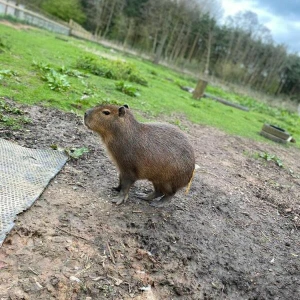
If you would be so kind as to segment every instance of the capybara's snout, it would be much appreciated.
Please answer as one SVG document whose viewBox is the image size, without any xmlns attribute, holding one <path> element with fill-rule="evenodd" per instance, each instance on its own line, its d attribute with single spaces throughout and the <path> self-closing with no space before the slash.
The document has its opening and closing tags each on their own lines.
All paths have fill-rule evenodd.
<svg viewBox="0 0 300 300">
<path fill-rule="evenodd" d="M 94 109 L 91 109 L 87 110 L 84 114 L 84 123 L 89 129 L 89 124 L 88 126 L 89 122 L 89 118 L 93 110 Z"/>
</svg>

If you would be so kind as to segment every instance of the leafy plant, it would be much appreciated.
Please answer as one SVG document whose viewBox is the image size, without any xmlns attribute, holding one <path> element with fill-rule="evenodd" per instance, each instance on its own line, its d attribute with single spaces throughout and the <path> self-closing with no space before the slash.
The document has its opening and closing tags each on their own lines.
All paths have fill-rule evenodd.
<svg viewBox="0 0 300 300">
<path fill-rule="evenodd" d="M 70 86 L 69 82 L 66 79 L 66 75 L 63 75 L 59 73 L 52 69 L 50 69 L 50 71 L 45 74 L 42 78 L 44 81 L 48 82 L 48 86 L 49 86 L 51 90 L 58 91 L 66 91 Z"/>
<path fill-rule="evenodd" d="M 32 124 L 33 122 L 31 118 L 24 116 L 23 116 L 19 118 L 19 121 L 23 124 Z"/>
<path fill-rule="evenodd" d="M 51 90 L 58 91 L 65 91 L 70 88 L 70 84 L 67 80 L 67 75 L 63 74 L 62 73 L 61 75 L 62 71 L 67 72 L 68 71 L 63 67 L 59 68 L 60 72 L 55 70 L 51 65 L 47 63 L 37 62 L 34 61 L 32 64 L 40 73 L 40 75 L 41 79 L 47 82 Z M 68 72 L 72 73 L 69 69 Z"/>
<path fill-rule="evenodd" d="M 28 124 L 32 122 L 33 121 L 29 118 L 25 116 L 23 116 L 24 112 L 18 108 L 13 106 L 8 103 L 4 101 L 0 101 L 0 125 L 4 126 L 5 127 L 10 127 L 15 130 L 21 128 L 22 124 Z"/>
<path fill-rule="evenodd" d="M 64 151 L 70 158 L 77 159 L 81 157 L 84 153 L 88 153 L 89 151 L 89 149 L 85 147 L 77 148 L 71 147 L 73 148 L 60 148 L 58 145 L 54 144 L 55 145 L 51 145 L 51 148 L 55 150 Z"/>
<path fill-rule="evenodd" d="M 36 69 L 42 72 L 46 72 L 51 70 L 52 69 L 50 65 L 47 63 L 45 63 L 33 61 L 32 64 Z"/>
<path fill-rule="evenodd" d="M 81 157 L 84 153 L 88 153 L 89 152 L 88 148 L 83 147 L 81 148 L 71 148 L 65 149 L 65 151 L 69 156 L 70 157 L 74 159 L 77 159 Z"/>
<path fill-rule="evenodd" d="M 5 50 L 10 50 L 11 46 L 10 48 L 10 45 L 6 42 L 7 41 L 2 38 L 4 37 L 0 37 L 0 53 L 3 52 L 7 51 Z"/>
<path fill-rule="evenodd" d="M 144 86 L 148 86 L 148 84 L 147 80 L 140 75 L 134 74 L 130 74 L 128 78 L 128 79 L 130 82 L 134 82 Z"/>
<path fill-rule="evenodd" d="M 150 74 L 156 76 L 159 74 L 154 70 L 150 70 Z"/>
<path fill-rule="evenodd" d="M 267 152 L 262 152 L 264 153 L 260 153 L 257 155 L 261 158 L 266 160 L 267 161 L 274 161 L 279 167 L 283 167 L 283 163 L 282 163 L 281 159 L 280 159 L 276 156 Z"/>
<path fill-rule="evenodd" d="M 76 67 L 80 69 L 86 70 L 92 74 L 102 77 L 110 79 L 119 80 L 126 80 L 137 83 L 144 86 L 148 86 L 148 82 L 137 70 L 135 65 L 124 61 L 118 60 L 110 60 L 106 58 L 89 55 L 85 55 L 78 60 Z"/>
<path fill-rule="evenodd" d="M 13 127 L 14 129 L 18 129 L 19 127 L 15 118 L 4 115 L 0 113 L 0 123 L 2 123 L 7 126 L 9 127 Z"/>
<path fill-rule="evenodd" d="M 14 77 L 18 75 L 17 72 L 7 69 L 8 70 L 0 70 L 0 80 L 1 80 L 5 77 L 7 78 Z"/>
<path fill-rule="evenodd" d="M 114 84 L 116 85 L 116 89 L 121 92 L 132 97 L 135 97 L 140 96 L 140 95 L 137 88 L 129 84 L 127 84 L 123 81 L 121 81 Z"/>
<path fill-rule="evenodd" d="M 24 112 L 18 108 L 14 107 L 11 105 L 10 105 L 4 101 L 1 101 L 0 99 L 0 112 L 4 112 L 4 111 L 8 113 L 17 114 L 15 115 L 20 115 L 24 114 Z"/>
<path fill-rule="evenodd" d="M 69 69 L 64 66 L 62 66 L 58 68 L 58 72 L 60 72 L 62 74 L 77 78 L 82 78 L 87 77 L 87 75 L 77 70 Z"/>
</svg>

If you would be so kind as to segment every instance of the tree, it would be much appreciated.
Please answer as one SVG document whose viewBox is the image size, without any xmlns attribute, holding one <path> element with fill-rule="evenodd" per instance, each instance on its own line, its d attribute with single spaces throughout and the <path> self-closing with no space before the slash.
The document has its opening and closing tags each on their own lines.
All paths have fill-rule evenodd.
<svg viewBox="0 0 300 300">
<path fill-rule="evenodd" d="M 225 81 L 245 85 L 273 94 L 285 93 L 295 97 L 300 94 L 300 59 L 298 54 L 288 54 L 286 47 L 274 43 L 269 29 L 260 23 L 256 14 L 250 11 L 241 12 L 228 18 L 225 24 L 220 25 L 217 21 L 222 14 L 221 0 L 51 0 L 18 0 L 42 9 L 66 21 L 71 18 L 80 23 L 84 24 L 85 28 L 93 32 L 97 36 L 115 40 L 127 47 L 132 47 L 151 55 L 154 63 L 159 63 L 163 58 L 171 64 L 182 67 L 189 67 L 195 70 L 216 76 Z"/>
<path fill-rule="evenodd" d="M 83 9 L 81 5 L 80 0 L 46 0 L 44 1 L 43 1 L 41 6 L 43 10 L 44 10 L 48 13 L 68 22 L 71 19 L 81 24 L 86 20 L 86 16 L 83 11 Z"/>
<path fill-rule="evenodd" d="M 296 99 L 300 104 L 300 58 L 298 55 L 294 54 L 290 54 L 287 59 L 286 64 L 284 71 L 283 78 L 283 85 L 281 91 L 281 92 L 289 95 Z"/>
</svg>

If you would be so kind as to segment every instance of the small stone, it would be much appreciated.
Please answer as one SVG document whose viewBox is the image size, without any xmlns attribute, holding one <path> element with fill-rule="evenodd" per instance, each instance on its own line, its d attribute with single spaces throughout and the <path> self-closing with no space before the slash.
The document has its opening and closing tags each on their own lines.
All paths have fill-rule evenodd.
<svg viewBox="0 0 300 300">
<path fill-rule="evenodd" d="M 69 280 L 70 279 L 72 281 L 78 282 L 78 283 L 82 281 L 78 278 L 74 276 L 70 276 Z"/>
<path fill-rule="evenodd" d="M 59 279 L 57 277 L 52 277 L 50 280 L 50 284 L 51 282 L 52 286 L 56 286 L 59 282 Z"/>
</svg>

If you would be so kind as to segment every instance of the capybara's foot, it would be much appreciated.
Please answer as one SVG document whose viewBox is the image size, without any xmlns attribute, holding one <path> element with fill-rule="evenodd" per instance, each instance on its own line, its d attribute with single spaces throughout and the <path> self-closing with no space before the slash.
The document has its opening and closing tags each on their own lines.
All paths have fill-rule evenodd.
<svg viewBox="0 0 300 300">
<path fill-rule="evenodd" d="M 142 200 L 149 201 L 157 198 L 163 196 L 162 192 L 154 191 L 148 194 L 140 193 L 135 193 L 135 194 L 138 198 Z"/>
<path fill-rule="evenodd" d="M 167 195 L 163 196 L 160 200 L 153 201 L 149 204 L 152 206 L 158 208 L 166 206 L 164 205 L 170 202 L 174 195 Z"/>
<path fill-rule="evenodd" d="M 125 202 L 123 197 L 116 197 L 116 198 L 111 201 L 111 202 L 117 204 L 115 205 L 119 205 L 123 203 L 124 202 Z"/>
</svg>

